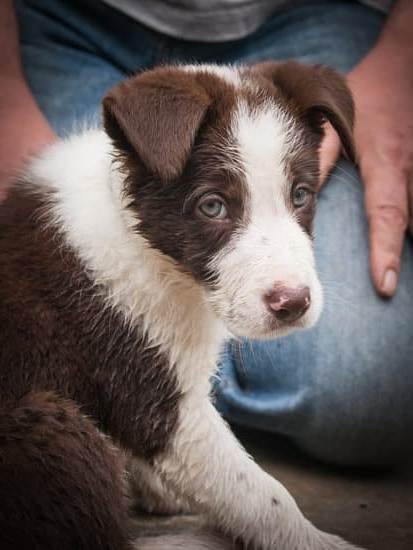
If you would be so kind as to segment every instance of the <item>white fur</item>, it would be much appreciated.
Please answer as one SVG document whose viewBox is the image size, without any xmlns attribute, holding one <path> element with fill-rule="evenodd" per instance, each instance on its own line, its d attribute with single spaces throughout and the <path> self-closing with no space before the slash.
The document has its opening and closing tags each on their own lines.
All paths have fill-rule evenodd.
<svg viewBox="0 0 413 550">
<path fill-rule="evenodd" d="M 155 462 L 155 469 L 165 482 L 179 494 L 205 510 L 212 520 L 232 534 L 264 550 L 290 550 L 297 547 L 303 550 L 348 550 L 352 547 L 334 537 L 320 533 L 300 513 L 294 501 L 282 485 L 262 471 L 247 455 L 209 401 L 210 377 L 214 371 L 220 347 L 226 335 L 224 324 L 214 311 L 223 312 L 222 318 L 226 320 L 225 309 L 228 303 L 236 306 L 241 321 L 231 321 L 237 332 L 253 335 L 263 332 L 265 317 L 260 295 L 278 279 L 311 285 L 314 300 L 317 290 L 309 240 L 283 206 L 284 173 L 282 160 L 295 140 L 290 122 L 272 106 L 253 116 L 241 104 L 233 128 L 241 150 L 251 198 L 251 225 L 237 236 L 234 251 L 224 251 L 216 259 L 222 278 L 220 294 L 212 295 L 179 270 L 171 259 L 151 248 L 145 239 L 130 229 L 135 221 L 123 205 L 122 192 L 123 179 L 112 159 L 112 146 L 103 131 L 95 130 L 73 137 L 50 148 L 31 168 L 31 178 L 51 194 L 55 222 L 94 280 L 107 288 L 107 305 L 122 312 L 131 330 L 143 331 L 150 342 L 168 356 L 183 395 L 179 424 L 170 449 Z M 215 73 L 238 83 L 236 70 L 214 68 Z M 239 293 L 229 291 L 231 286 L 241 287 Z"/>
<path fill-rule="evenodd" d="M 207 64 L 194 64 L 190 65 L 186 65 L 181 68 L 187 72 L 195 73 L 198 72 L 206 72 L 213 75 L 217 76 L 222 79 L 227 83 L 237 87 L 241 86 L 240 71 L 235 68 L 235 67 L 227 65 Z"/>
<path fill-rule="evenodd" d="M 267 309 L 263 298 L 277 283 L 288 287 L 309 286 L 312 305 L 297 325 L 302 328 L 311 327 L 318 319 L 322 306 L 322 291 L 315 269 L 311 241 L 287 206 L 288 194 L 291 184 L 287 181 L 286 160 L 297 145 L 297 130 L 294 123 L 280 107 L 269 102 L 260 110 L 251 111 L 246 103 L 241 101 L 235 114 L 232 126 L 232 133 L 238 146 L 250 197 L 249 206 L 250 221 L 212 261 L 213 268 L 219 273 L 219 288 L 211 295 L 211 301 L 234 335 L 260 338 L 280 336 L 290 332 L 293 328 L 275 327 L 273 316 Z"/>
</svg>

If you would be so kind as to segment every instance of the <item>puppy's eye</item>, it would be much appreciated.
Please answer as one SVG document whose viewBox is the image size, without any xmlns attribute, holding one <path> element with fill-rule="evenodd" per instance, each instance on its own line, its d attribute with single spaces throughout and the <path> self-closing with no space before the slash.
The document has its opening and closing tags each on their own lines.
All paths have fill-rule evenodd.
<svg viewBox="0 0 413 550">
<path fill-rule="evenodd" d="M 292 200 L 294 207 L 298 208 L 302 207 L 307 204 L 311 196 L 311 192 L 310 191 L 307 187 L 303 186 L 297 186 L 293 191 L 292 196 Z"/>
<path fill-rule="evenodd" d="M 209 195 L 202 199 L 198 206 L 198 208 L 202 214 L 209 218 L 218 219 L 224 219 L 228 217 L 227 209 L 223 201 L 216 195 Z"/>
</svg>

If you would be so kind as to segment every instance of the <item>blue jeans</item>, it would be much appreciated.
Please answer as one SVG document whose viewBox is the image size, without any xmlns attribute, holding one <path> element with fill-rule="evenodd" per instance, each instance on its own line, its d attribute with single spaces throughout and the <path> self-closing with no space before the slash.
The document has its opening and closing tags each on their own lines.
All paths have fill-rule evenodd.
<svg viewBox="0 0 413 550">
<path fill-rule="evenodd" d="M 232 422 L 285 435 L 306 451 L 323 460 L 343 464 L 386 464 L 399 462 L 408 456 L 413 425 L 413 251 L 411 242 L 406 242 L 398 292 L 391 301 L 382 300 L 375 293 L 369 277 L 367 227 L 363 204 L 363 192 L 357 171 L 349 163 L 342 161 L 321 193 L 316 221 L 316 256 L 326 295 L 326 305 L 321 320 L 314 329 L 274 341 L 260 342 L 231 342 L 222 358 L 220 379 L 215 387 L 217 407 Z M 62 135 L 76 127 L 77 121 L 99 118 L 100 101 L 106 90 L 126 75 L 161 62 L 253 62 L 268 58 L 280 59 L 295 58 L 305 62 L 322 62 L 346 72 L 371 48 L 384 22 L 381 14 L 356 2 L 320 0 L 277 14 L 250 37 L 237 41 L 210 44 L 180 41 L 155 33 L 96 0 L 17 0 L 24 66 L 29 83 L 41 108 L 57 132 Z"/>
</svg>

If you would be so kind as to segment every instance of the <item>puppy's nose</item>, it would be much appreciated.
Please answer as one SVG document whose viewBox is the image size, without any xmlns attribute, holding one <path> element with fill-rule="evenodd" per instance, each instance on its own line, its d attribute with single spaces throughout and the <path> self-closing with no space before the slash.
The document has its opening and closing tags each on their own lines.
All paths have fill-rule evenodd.
<svg viewBox="0 0 413 550">
<path fill-rule="evenodd" d="M 302 317 L 309 307 L 311 302 L 310 291 L 308 287 L 304 286 L 292 288 L 280 285 L 276 285 L 272 291 L 265 295 L 265 301 L 269 310 L 274 315 L 277 320 L 285 322 L 292 322 L 297 320 Z"/>
</svg>

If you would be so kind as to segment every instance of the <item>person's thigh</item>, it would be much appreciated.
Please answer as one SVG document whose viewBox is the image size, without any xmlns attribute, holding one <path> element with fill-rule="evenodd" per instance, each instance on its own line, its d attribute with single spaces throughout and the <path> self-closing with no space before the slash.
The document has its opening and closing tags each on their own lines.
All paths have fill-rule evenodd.
<svg viewBox="0 0 413 550">
<path fill-rule="evenodd" d="M 127 75 L 137 70 L 151 66 L 156 60 L 162 48 L 160 37 L 119 12 L 107 6 L 100 0 L 14 0 L 18 19 L 23 66 L 28 83 L 40 107 L 52 126 L 59 135 L 64 135 L 81 126 L 99 121 L 101 100 L 108 89 Z"/>
<path fill-rule="evenodd" d="M 320 195 L 316 224 L 316 260 L 325 290 L 325 307 L 320 321 L 314 329 L 275 341 L 231 343 L 223 357 L 221 376 L 216 388 L 217 406 L 228 419 L 234 422 L 287 435 L 312 454 L 324 460 L 346 464 L 375 464 L 396 462 L 406 458 L 413 426 L 413 377 L 410 372 L 413 367 L 413 248 L 410 240 L 406 243 L 398 293 L 392 300 L 386 301 L 376 295 L 370 280 L 368 254 L 368 228 L 364 210 L 362 185 L 355 169 L 349 163 L 342 161 Z M 331 11 L 325 6 L 316 19 L 317 9 L 302 8 L 285 16 L 285 27 L 279 32 L 280 21 L 274 22 L 273 49 L 268 35 L 265 41 L 265 57 L 289 57 L 288 53 L 306 62 L 324 62 L 344 71 L 350 68 L 371 46 L 381 27 L 382 19 L 377 13 L 351 3 L 333 5 Z M 260 59 L 262 53 L 258 50 L 247 58 Z M 302 16 L 307 10 L 308 20 Z"/>
</svg>

